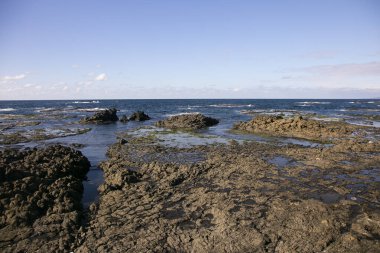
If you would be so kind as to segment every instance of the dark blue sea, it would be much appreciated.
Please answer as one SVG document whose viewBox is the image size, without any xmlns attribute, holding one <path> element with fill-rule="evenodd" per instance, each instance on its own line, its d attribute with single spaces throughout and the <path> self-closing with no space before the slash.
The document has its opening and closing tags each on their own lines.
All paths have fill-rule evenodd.
<svg viewBox="0 0 380 253">
<path fill-rule="evenodd" d="M 24 120 L 38 120 L 41 124 L 24 128 L 29 130 L 42 129 L 56 133 L 63 128 L 78 128 L 84 126 L 77 123 L 81 118 L 91 115 L 97 111 L 113 107 L 118 109 L 118 116 L 129 115 L 138 110 L 144 111 L 153 119 L 145 122 L 129 122 L 125 124 L 118 122 L 114 124 L 100 125 L 91 125 L 91 131 L 84 134 L 63 137 L 46 140 L 7 145 L 20 148 L 44 145 L 48 143 L 60 143 L 69 145 L 75 143 L 84 144 L 80 149 L 84 155 L 88 157 L 92 165 L 85 186 L 84 204 L 87 205 L 96 199 L 97 186 L 103 181 L 102 173 L 98 167 L 99 162 L 106 159 L 105 154 L 108 146 L 116 141 L 116 133 L 148 125 L 152 125 L 157 121 L 172 115 L 187 113 L 199 113 L 219 119 L 220 123 L 216 126 L 200 132 L 215 137 L 216 142 L 231 139 L 247 139 L 259 141 L 267 141 L 260 136 L 239 136 L 228 132 L 234 123 L 251 119 L 253 114 L 261 113 L 270 114 L 280 114 L 289 115 L 298 113 L 312 115 L 321 120 L 343 120 L 350 123 L 380 127 L 380 99 L 359 100 L 355 99 L 339 100 L 321 100 L 299 99 L 295 100 L 283 99 L 190 99 L 186 100 L 169 99 L 165 100 L 74 100 L 46 101 L 0 101 L 0 124 Z M 287 138 L 280 141 L 309 145 L 305 141 Z M 14 127 L 6 132 L 19 131 L 21 128 Z M 181 142 L 194 141 L 195 140 L 186 139 Z M 2 144 L 1 149 L 7 146 Z M 0 131 L 5 133 L 5 129 Z"/>
</svg>

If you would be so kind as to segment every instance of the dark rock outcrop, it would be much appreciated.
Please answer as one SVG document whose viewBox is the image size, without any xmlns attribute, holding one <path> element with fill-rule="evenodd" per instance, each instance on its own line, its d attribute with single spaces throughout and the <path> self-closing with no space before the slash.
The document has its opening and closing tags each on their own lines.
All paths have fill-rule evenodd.
<svg viewBox="0 0 380 253">
<path fill-rule="evenodd" d="M 81 201 L 83 189 L 82 181 L 90 167 L 89 161 L 80 152 L 68 147 L 56 145 L 41 149 L 35 149 L 26 151 L 6 150 L 0 153 L 0 252 L 68 252 L 75 239 L 76 232 L 80 224 L 82 206 Z"/>
<path fill-rule="evenodd" d="M 136 111 L 138 112 L 134 112 L 129 118 L 130 121 L 144 121 L 152 119 L 148 116 L 148 115 L 143 112 L 145 111 Z"/>
<path fill-rule="evenodd" d="M 107 109 L 102 111 L 96 112 L 93 116 L 89 117 L 85 117 L 85 118 L 81 120 L 81 123 L 108 123 L 118 121 L 117 110 L 114 108 L 110 108 L 112 109 Z"/>
<path fill-rule="evenodd" d="M 161 121 L 156 122 L 155 126 L 174 129 L 199 129 L 215 125 L 219 123 L 219 120 L 199 114 L 185 114 L 183 115 L 179 115 L 173 116 Z"/>
</svg>

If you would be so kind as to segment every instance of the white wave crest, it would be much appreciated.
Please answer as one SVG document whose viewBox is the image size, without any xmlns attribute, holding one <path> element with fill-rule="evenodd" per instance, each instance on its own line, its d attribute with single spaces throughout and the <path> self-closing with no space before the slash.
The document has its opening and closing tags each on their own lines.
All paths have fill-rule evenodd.
<svg viewBox="0 0 380 253">
<path fill-rule="evenodd" d="M 248 107 L 252 107 L 255 105 L 249 104 L 245 105 L 237 104 L 212 104 L 214 105 L 209 105 L 210 107 L 223 108 L 237 108 Z"/>
<path fill-rule="evenodd" d="M 99 103 L 99 101 L 98 100 L 95 100 L 91 101 L 75 101 L 71 103 L 78 104 L 86 104 L 95 103 Z"/>
<path fill-rule="evenodd" d="M 0 112 L 7 112 L 14 111 L 17 109 L 11 108 L 2 108 L 1 107 Z"/>
</svg>

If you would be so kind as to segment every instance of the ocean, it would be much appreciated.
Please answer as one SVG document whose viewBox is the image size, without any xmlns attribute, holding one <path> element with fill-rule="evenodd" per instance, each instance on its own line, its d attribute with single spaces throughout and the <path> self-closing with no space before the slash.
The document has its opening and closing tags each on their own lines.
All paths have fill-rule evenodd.
<svg viewBox="0 0 380 253">
<path fill-rule="evenodd" d="M 89 116 L 98 111 L 113 107 L 118 109 L 118 116 L 129 115 L 138 110 L 145 111 L 153 120 L 142 122 L 117 123 L 104 125 L 88 125 L 92 130 L 80 135 L 62 135 L 63 137 L 14 144 L 0 145 L 0 148 L 11 147 L 19 148 L 41 146 L 51 143 L 60 143 L 66 145 L 71 145 L 76 143 L 83 144 L 78 148 L 90 161 L 92 165 L 91 169 L 87 176 L 88 180 L 84 182 L 85 191 L 83 202 L 85 207 L 97 199 L 97 188 L 103 181 L 102 172 L 97 165 L 105 159 L 108 146 L 116 142 L 117 133 L 151 125 L 156 121 L 174 115 L 190 113 L 200 113 L 220 120 L 220 124 L 198 132 L 201 134 L 215 137 L 210 139 L 178 136 L 167 140 L 166 143 L 177 145 L 193 143 L 194 144 L 207 144 L 211 142 L 226 142 L 232 139 L 239 140 L 272 141 L 261 136 L 247 135 L 239 135 L 229 132 L 234 123 L 251 119 L 255 115 L 260 113 L 290 115 L 299 113 L 308 115 L 320 120 L 343 120 L 350 123 L 380 127 L 380 99 L 364 99 L 327 100 L 293 99 L 178 99 L 144 100 L 138 100 L 88 100 L 0 101 L 0 124 L 5 125 L 9 123 L 20 121 L 38 121 L 39 125 L 21 126 L 16 126 L 9 129 L 1 128 L 0 133 L 5 134 L 20 131 L 29 131 L 42 130 L 56 134 L 63 129 L 76 129 L 82 127 L 78 122 L 82 117 Z M 286 142 L 304 145 L 319 145 L 307 141 L 288 138 L 276 138 L 275 141 Z"/>
</svg>

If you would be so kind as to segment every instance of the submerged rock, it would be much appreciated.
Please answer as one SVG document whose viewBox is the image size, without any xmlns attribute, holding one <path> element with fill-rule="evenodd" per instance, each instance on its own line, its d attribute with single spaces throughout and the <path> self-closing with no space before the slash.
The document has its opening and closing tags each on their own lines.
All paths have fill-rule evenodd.
<svg viewBox="0 0 380 253">
<path fill-rule="evenodd" d="M 233 129 L 245 131 L 253 133 L 273 135 L 278 136 L 293 137 L 323 141 L 328 141 L 334 138 L 344 138 L 351 137 L 354 132 L 360 128 L 343 122 L 325 122 L 309 119 L 305 119 L 301 116 L 297 116 L 290 118 L 280 116 L 260 115 L 247 122 L 241 122 L 234 125 Z"/>
<path fill-rule="evenodd" d="M 148 116 L 148 115 L 143 112 L 145 111 L 136 111 L 138 112 L 134 112 L 129 118 L 129 120 L 134 121 L 144 121 L 152 119 Z"/>
<path fill-rule="evenodd" d="M 107 109 L 102 111 L 96 112 L 93 116 L 89 117 L 85 117 L 85 118 L 81 120 L 81 123 L 108 123 L 118 121 L 117 110 L 114 108 L 110 108 L 112 109 Z"/>
<path fill-rule="evenodd" d="M 68 147 L 56 145 L 41 149 L 34 149 L 25 151 L 5 150 L 0 153 L 0 252 L 69 252 L 75 239 L 76 231 L 80 224 L 82 207 L 81 202 L 83 188 L 82 181 L 89 169 L 90 163 L 80 152 Z"/>
<path fill-rule="evenodd" d="M 199 129 L 215 125 L 219 123 L 219 120 L 199 114 L 185 114 L 183 115 L 179 115 L 173 116 L 161 121 L 156 122 L 155 126 L 174 129 Z"/>
</svg>

